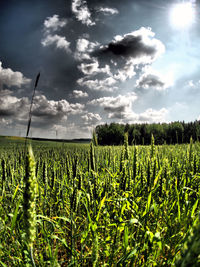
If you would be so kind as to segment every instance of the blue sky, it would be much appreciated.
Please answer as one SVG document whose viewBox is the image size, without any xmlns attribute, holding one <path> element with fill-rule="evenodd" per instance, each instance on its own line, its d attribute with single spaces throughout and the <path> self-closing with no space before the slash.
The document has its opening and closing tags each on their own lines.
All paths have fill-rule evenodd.
<svg viewBox="0 0 200 267">
<path fill-rule="evenodd" d="M 58 138 L 71 138 L 90 137 L 92 131 L 98 124 L 114 122 L 129 123 L 184 121 L 193 121 L 200 118 L 199 102 L 200 92 L 200 55 L 200 2 L 193 0 L 188 1 L 140 0 L 104 0 L 100 1 L 92 0 L 53 1 L 41 0 L 32 1 L 18 0 L 7 0 L 0 3 L 0 112 L 0 135 L 25 135 L 31 96 L 36 75 L 40 71 L 41 75 L 34 102 L 32 118 L 31 135 L 37 137 L 56 137 L 56 131 Z M 186 11 L 181 7 L 188 4 Z M 176 11 L 175 20 L 171 15 Z"/>
</svg>

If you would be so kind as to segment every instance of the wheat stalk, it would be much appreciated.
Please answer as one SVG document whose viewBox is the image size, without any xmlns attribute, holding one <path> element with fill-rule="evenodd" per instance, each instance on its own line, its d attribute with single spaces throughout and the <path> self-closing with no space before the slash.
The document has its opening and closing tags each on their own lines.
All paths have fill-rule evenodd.
<svg viewBox="0 0 200 267">
<path fill-rule="evenodd" d="M 36 214 L 35 210 L 37 193 L 37 183 L 35 175 L 35 161 L 33 153 L 31 146 L 28 147 L 28 152 L 26 158 L 25 174 L 24 179 L 24 184 L 23 205 L 23 224 L 24 240 L 25 246 L 24 251 L 26 254 L 28 250 L 29 251 L 31 252 L 32 263 L 34 263 L 32 255 L 33 245 L 34 239 L 35 241 L 36 225 Z M 25 258 L 25 262 L 29 259 Z"/>
</svg>

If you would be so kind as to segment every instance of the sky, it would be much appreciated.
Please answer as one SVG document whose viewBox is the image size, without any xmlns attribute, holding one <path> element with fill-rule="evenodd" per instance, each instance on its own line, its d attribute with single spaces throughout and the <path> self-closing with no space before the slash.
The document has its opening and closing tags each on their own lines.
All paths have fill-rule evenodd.
<svg viewBox="0 0 200 267">
<path fill-rule="evenodd" d="M 35 137 L 58 138 L 88 138 L 97 125 L 114 122 L 125 123 L 151 123 L 179 121 L 192 121 L 200 119 L 199 99 L 200 98 L 200 0 L 111 0 L 36 0 L 32 1 L 22 0 L 1 0 L 0 5 L 0 135 L 10 135 L 25 136 L 29 114 L 31 99 L 37 74 L 40 72 L 40 77 L 33 103 L 30 136 Z"/>
</svg>

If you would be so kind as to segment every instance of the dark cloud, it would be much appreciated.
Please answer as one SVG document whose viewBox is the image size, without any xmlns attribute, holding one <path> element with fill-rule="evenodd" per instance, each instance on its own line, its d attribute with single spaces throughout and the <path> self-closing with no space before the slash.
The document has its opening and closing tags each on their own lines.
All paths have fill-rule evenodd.
<svg viewBox="0 0 200 267">
<path fill-rule="evenodd" d="M 103 49 L 102 52 L 105 53 L 110 52 L 118 56 L 129 57 L 139 57 L 145 55 L 152 55 L 152 57 L 155 55 L 156 51 L 157 51 L 155 47 L 149 46 L 145 46 L 143 42 L 142 41 L 142 36 L 138 36 L 126 35 L 125 38 L 119 41 L 113 42 L 110 43 L 107 48 Z"/>
<path fill-rule="evenodd" d="M 8 111 L 8 109 L 4 109 L 0 108 L 0 117 L 7 117 L 12 116 L 16 113 L 14 111 L 9 109 Z M 1 105 L 1 101 L 0 103 Z"/>
<path fill-rule="evenodd" d="M 127 107 L 128 106 L 122 105 L 120 106 L 115 106 L 117 107 L 110 106 L 106 106 L 105 105 L 104 110 L 109 113 L 114 113 L 112 112 L 116 113 L 120 113 L 120 114 L 124 112 L 125 112 L 125 111 Z"/>
<path fill-rule="evenodd" d="M 150 89 L 148 88 L 154 89 L 160 91 L 158 90 L 163 90 L 167 88 L 170 84 L 170 81 L 165 81 L 163 77 L 159 76 L 159 73 L 157 73 L 152 71 L 150 72 L 144 73 L 136 82 L 136 87 L 139 88 Z"/>
<path fill-rule="evenodd" d="M 156 59 L 158 55 L 164 52 L 164 46 L 160 40 L 154 38 L 154 34 L 150 29 L 144 28 L 140 28 L 140 29 L 131 33 L 126 34 L 122 36 L 115 36 L 114 40 L 107 45 L 102 47 L 98 52 L 100 56 L 104 54 L 109 58 L 115 60 L 119 57 L 131 59 L 136 64 L 145 64 L 150 63 Z"/>
<path fill-rule="evenodd" d="M 153 88 L 160 89 L 164 88 L 165 83 L 160 79 L 160 77 L 150 74 L 148 76 L 144 77 L 143 78 L 139 83 L 138 86 L 146 88 L 152 87 Z"/>
<path fill-rule="evenodd" d="M 144 89 L 146 91 L 145 93 L 146 95 L 147 91 L 146 89 L 150 89 L 148 90 L 149 92 L 151 91 L 152 93 L 157 91 L 157 92 L 160 96 L 160 102 L 162 97 L 162 93 L 164 96 L 168 90 L 165 90 L 171 88 L 174 84 L 174 79 L 173 75 L 170 71 L 170 70 L 165 73 L 164 75 L 158 71 L 157 71 L 150 66 L 148 66 L 143 68 L 141 73 L 136 83 L 137 92 L 140 93 L 138 92 L 144 93 Z M 150 99 L 151 98 L 149 94 L 149 101 Z M 164 95 L 163 92 L 163 91 L 165 91 Z"/>
</svg>

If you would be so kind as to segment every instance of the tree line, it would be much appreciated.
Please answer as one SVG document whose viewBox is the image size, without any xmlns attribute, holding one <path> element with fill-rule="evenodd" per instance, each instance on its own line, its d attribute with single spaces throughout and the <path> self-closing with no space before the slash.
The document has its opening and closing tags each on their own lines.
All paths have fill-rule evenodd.
<svg viewBox="0 0 200 267">
<path fill-rule="evenodd" d="M 187 123 L 183 121 L 183 122 L 178 121 L 169 123 L 155 123 L 149 124 L 145 123 L 141 124 L 123 124 L 115 123 L 100 125 L 97 126 L 95 130 L 97 137 L 99 145 L 118 145 L 123 144 L 124 140 L 124 133 L 128 133 L 128 139 L 129 145 L 135 144 L 138 145 L 148 145 L 151 143 L 151 139 L 152 133 L 155 140 L 155 144 L 161 145 L 162 144 L 176 144 L 189 143 L 192 136 L 193 141 L 199 141 L 200 135 L 200 121 L 196 121 Z"/>
</svg>

